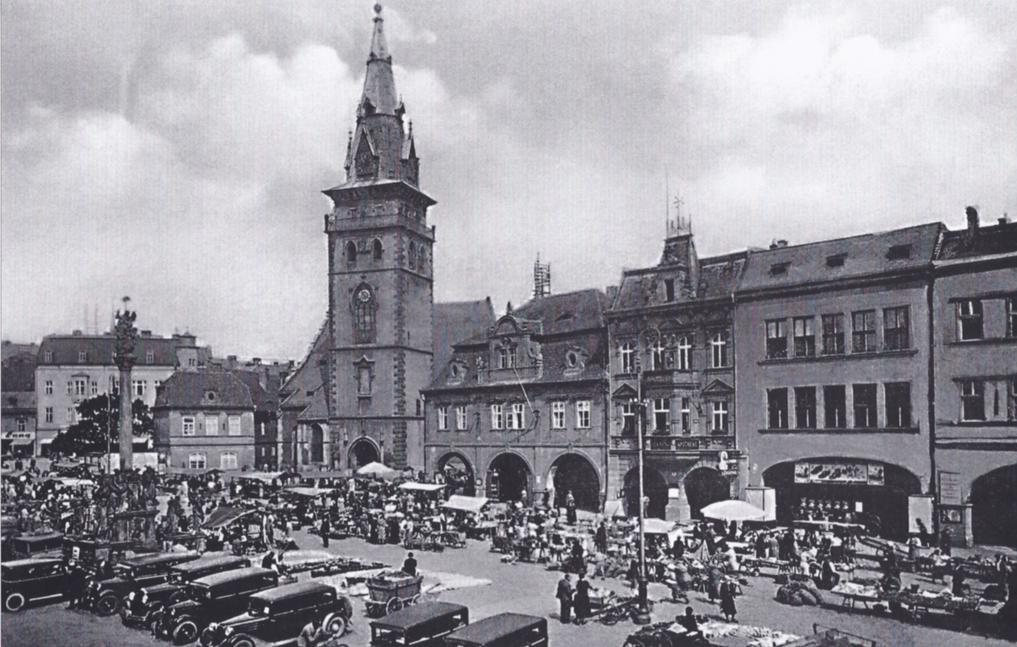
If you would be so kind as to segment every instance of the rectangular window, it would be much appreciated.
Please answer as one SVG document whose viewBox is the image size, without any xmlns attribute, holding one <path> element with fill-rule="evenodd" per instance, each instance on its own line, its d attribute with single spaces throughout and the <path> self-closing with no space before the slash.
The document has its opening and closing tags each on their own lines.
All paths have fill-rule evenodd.
<svg viewBox="0 0 1017 647">
<path fill-rule="evenodd" d="M 25 432 L 27 428 L 26 420 L 23 418 L 17 418 L 17 432 Z"/>
<path fill-rule="evenodd" d="M 711 402 L 712 426 L 712 434 L 724 434 L 728 433 L 729 415 L 728 403 L 724 401 Z"/>
<path fill-rule="evenodd" d="M 1013 295 L 1006 298 L 1006 308 L 1007 318 L 1006 322 L 1007 332 L 1007 337 L 1012 338 L 1017 337 L 1017 295 Z"/>
<path fill-rule="evenodd" d="M 515 365 L 515 353 L 513 348 L 505 347 L 500 347 L 497 352 L 498 354 L 498 368 L 502 369 L 513 368 Z"/>
<path fill-rule="evenodd" d="M 202 470 L 206 469 L 206 456 L 202 453 L 189 454 L 187 465 L 188 468 L 194 470 Z"/>
<path fill-rule="evenodd" d="M 682 397 L 680 403 L 681 408 L 680 411 L 680 418 L 681 430 L 683 434 L 690 434 L 692 430 L 691 423 L 691 398 L 687 397 Z"/>
<path fill-rule="evenodd" d="M 365 396 L 371 395 L 371 386 L 370 368 L 367 366 L 361 366 L 357 368 L 357 375 L 358 395 Z"/>
<path fill-rule="evenodd" d="M 621 363 L 621 369 L 622 373 L 635 373 L 635 365 L 634 348 L 631 342 L 625 342 L 620 345 L 619 352 Z"/>
<path fill-rule="evenodd" d="M 813 326 L 814 321 L 814 317 L 799 317 L 793 319 L 793 325 L 794 347 L 795 357 L 811 357 L 815 356 L 815 338 Z"/>
<path fill-rule="evenodd" d="M 150 350 L 147 350 L 145 356 L 145 360 L 147 364 L 153 364 L 154 362 L 154 351 Z"/>
<path fill-rule="evenodd" d="M 182 436 L 195 436 L 195 418 L 190 416 L 186 416 L 182 418 Z"/>
<path fill-rule="evenodd" d="M 673 351 L 665 346 L 663 341 L 657 341 L 651 348 L 651 370 L 663 370 L 672 369 L 674 362 Z"/>
<path fill-rule="evenodd" d="M 53 359 L 53 355 L 52 351 L 48 350 L 44 352 L 44 362 L 47 363 L 52 363 Z"/>
<path fill-rule="evenodd" d="M 504 427 L 504 419 L 503 406 L 500 404 L 493 404 L 490 406 L 491 420 L 491 427 L 492 431 L 502 430 Z"/>
<path fill-rule="evenodd" d="M 69 395 L 73 395 L 74 393 L 74 384 L 73 380 L 69 380 L 67 383 L 67 394 Z"/>
<path fill-rule="evenodd" d="M 727 341 L 727 333 L 724 331 L 717 331 L 710 340 L 711 348 L 711 368 L 722 368 L 728 366 Z"/>
<path fill-rule="evenodd" d="M 664 279 L 665 293 L 665 299 L 667 302 L 671 302 L 675 300 L 675 283 L 674 279 Z"/>
<path fill-rule="evenodd" d="M 45 394 L 50 395 L 54 394 L 53 393 L 53 381 L 51 380 L 46 380 L 45 383 Z"/>
<path fill-rule="evenodd" d="M 98 394 L 98 382 L 94 380 L 93 379 L 90 383 L 90 391 L 93 396 Z"/>
<path fill-rule="evenodd" d="M 661 433 L 665 433 L 669 431 L 670 415 L 670 402 L 669 398 L 656 398 L 653 405 L 654 423 L 654 431 Z"/>
<path fill-rule="evenodd" d="M 788 426 L 788 390 L 785 388 L 778 388 L 767 390 L 768 428 L 773 429 L 786 429 Z"/>
<path fill-rule="evenodd" d="M 66 411 L 66 422 L 70 424 L 74 424 L 76 420 L 76 411 L 74 407 L 69 407 Z"/>
<path fill-rule="evenodd" d="M 576 403 L 576 427 L 580 429 L 589 429 L 591 426 L 591 401 L 587 400 L 581 400 Z"/>
<path fill-rule="evenodd" d="M 237 454 L 234 452 L 225 452 L 220 455 L 220 469 L 227 470 L 237 469 Z"/>
<path fill-rule="evenodd" d="M 87 362 L 87 351 L 82 350 L 78 350 L 78 361 L 79 363 L 83 363 Z"/>
<path fill-rule="evenodd" d="M 681 371 L 687 371 L 691 370 L 691 360 L 692 338 L 688 336 L 681 336 L 678 341 L 677 358 L 677 369 Z"/>
<path fill-rule="evenodd" d="M 817 425 L 817 412 L 816 389 L 811 387 L 797 387 L 794 389 L 795 403 L 795 427 L 798 429 L 815 429 Z"/>
<path fill-rule="evenodd" d="M 845 353 L 844 338 L 844 334 L 843 315 L 839 313 L 834 314 L 827 314 L 822 316 L 823 334 L 823 351 L 824 355 L 837 355 Z"/>
<path fill-rule="evenodd" d="M 241 416 L 232 415 L 227 418 L 228 434 L 230 436 L 241 436 Z"/>
<path fill-rule="evenodd" d="M 854 414 L 854 428 L 875 428 L 878 426 L 877 419 L 877 389 L 875 384 L 853 384 Z"/>
<path fill-rule="evenodd" d="M 911 412 L 911 394 L 910 383 L 905 382 L 901 383 L 888 383 L 884 385 L 886 426 L 890 428 L 908 428 L 912 427 Z"/>
<path fill-rule="evenodd" d="M 1009 421 L 1013 421 L 1017 420 L 1017 376 L 1013 376 L 1008 381 L 1007 419 Z"/>
<path fill-rule="evenodd" d="M 205 435 L 208 436 L 217 436 L 219 433 L 219 419 L 217 415 L 210 415 L 205 417 L 204 421 Z"/>
<path fill-rule="evenodd" d="M 456 407 L 455 411 L 456 415 L 456 431 L 466 431 L 468 428 L 468 414 L 466 406 L 461 405 Z"/>
<path fill-rule="evenodd" d="M 87 378 L 75 378 L 73 382 L 74 386 L 74 396 L 82 396 L 86 395 L 87 386 L 88 382 Z"/>
<path fill-rule="evenodd" d="M 54 422 L 54 412 L 53 407 L 45 407 L 44 414 L 44 418 L 45 422 L 50 423 Z"/>
<path fill-rule="evenodd" d="M 843 429 L 847 427 L 846 416 L 846 391 L 845 386 L 840 385 L 823 386 L 824 410 L 824 426 L 829 429 Z"/>
<path fill-rule="evenodd" d="M 557 430 L 565 429 L 565 403 L 560 401 L 552 402 L 551 411 L 551 428 Z"/>
<path fill-rule="evenodd" d="M 512 405 L 510 414 L 508 420 L 508 429 L 517 430 L 523 430 L 525 427 L 525 422 L 524 407 L 523 403 L 514 403 Z"/>
<path fill-rule="evenodd" d="M 621 405 L 622 423 L 622 435 L 635 435 L 636 431 L 636 404 L 633 402 L 626 402 Z"/>
<path fill-rule="evenodd" d="M 787 357 L 787 351 L 786 320 L 771 320 L 766 322 L 766 357 L 769 359 L 781 359 Z"/>
<path fill-rule="evenodd" d="M 984 391 L 984 382 L 977 380 L 968 380 L 961 383 L 961 417 L 962 421 L 984 421 L 986 418 L 985 414 Z"/>
<path fill-rule="evenodd" d="M 958 305 L 958 337 L 961 341 L 982 339 L 984 334 L 983 325 L 983 309 L 981 301 L 976 299 L 962 300 Z"/>
<path fill-rule="evenodd" d="M 875 311 L 870 310 L 854 312 L 852 316 L 852 351 L 856 353 L 874 352 L 876 348 Z"/>
<path fill-rule="evenodd" d="M 897 307 L 884 309 L 884 348 L 887 350 L 902 350 L 910 348 L 909 318 L 909 309 L 907 306 Z"/>
<path fill-rule="evenodd" d="M 439 431 L 448 431 L 448 406 L 439 406 L 437 409 L 437 425 Z"/>
<path fill-rule="evenodd" d="M 147 388 L 147 380 L 132 380 L 132 390 L 135 396 L 140 397 L 144 396 Z"/>
</svg>

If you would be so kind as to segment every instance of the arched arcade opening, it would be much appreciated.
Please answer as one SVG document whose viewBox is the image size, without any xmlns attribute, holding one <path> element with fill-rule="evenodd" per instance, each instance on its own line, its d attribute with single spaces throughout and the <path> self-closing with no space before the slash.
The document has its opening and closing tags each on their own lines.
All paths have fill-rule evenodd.
<svg viewBox="0 0 1017 647">
<path fill-rule="evenodd" d="M 691 470 L 685 477 L 683 483 L 686 491 L 686 495 L 693 519 L 702 519 L 701 508 L 716 502 L 730 499 L 730 483 L 716 468 L 702 467 Z"/>
<path fill-rule="evenodd" d="M 575 499 L 577 508 L 597 513 L 601 509 L 600 492 L 600 481 L 596 469 L 586 457 L 576 453 L 568 453 L 560 456 L 553 462 L 547 482 L 553 484 L 555 495 L 554 506 L 560 508 L 565 506 L 567 495 L 571 491 Z"/>
<path fill-rule="evenodd" d="M 975 479 L 971 486 L 970 497 L 972 505 L 972 531 L 975 544 L 1017 546 L 1017 463 L 993 470 Z"/>
<path fill-rule="evenodd" d="M 372 462 L 380 462 L 381 460 L 377 446 L 371 441 L 365 438 L 361 438 L 354 441 L 351 445 L 348 452 L 349 464 L 351 468 L 356 469 Z"/>
<path fill-rule="evenodd" d="M 648 500 L 645 516 L 655 518 L 664 519 L 668 498 L 668 487 L 664 478 L 658 470 L 648 465 L 644 465 L 643 485 L 644 495 Z M 638 515 L 639 507 L 639 488 L 638 467 L 633 467 L 626 475 L 624 479 L 624 503 L 627 516 L 634 517 Z"/>
<path fill-rule="evenodd" d="M 459 453 L 447 453 L 437 462 L 437 470 L 442 476 L 448 486 L 448 493 L 470 496 L 476 495 L 475 480 L 475 475 L 472 465 Z"/>
<path fill-rule="evenodd" d="M 525 504 L 530 503 L 533 490 L 532 483 L 532 474 L 525 460 L 518 455 L 510 452 L 498 454 L 491 462 L 487 474 L 486 489 L 488 498 L 498 501 L 521 501 Z"/>
</svg>

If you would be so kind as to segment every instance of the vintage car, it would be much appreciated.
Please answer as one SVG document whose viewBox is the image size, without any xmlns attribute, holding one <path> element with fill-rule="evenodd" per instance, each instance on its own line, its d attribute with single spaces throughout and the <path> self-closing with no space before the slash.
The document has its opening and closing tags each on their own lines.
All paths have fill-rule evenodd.
<svg viewBox="0 0 1017 647">
<path fill-rule="evenodd" d="M 188 599 L 167 606 L 158 621 L 154 622 L 153 633 L 159 638 L 171 638 L 175 644 L 182 645 L 195 641 L 210 623 L 232 617 L 248 608 L 248 598 L 254 594 L 277 586 L 279 578 L 277 571 L 256 567 L 246 568 L 223 572 L 196 579 L 187 586 Z"/>
<path fill-rule="evenodd" d="M 15 558 L 28 558 L 61 551 L 64 541 L 63 533 L 56 532 L 43 532 L 17 535 L 12 538 L 11 544 Z"/>
<path fill-rule="evenodd" d="M 179 564 L 171 568 L 167 581 L 163 583 L 138 589 L 129 593 L 121 606 L 120 613 L 123 624 L 134 627 L 141 626 L 151 627 L 153 622 L 158 620 L 164 606 L 185 600 L 188 595 L 187 583 L 206 576 L 251 566 L 249 558 L 220 553 L 218 554 L 207 554 L 196 560 Z"/>
<path fill-rule="evenodd" d="M 186 552 L 164 552 L 126 560 L 114 566 L 114 577 L 105 579 L 93 578 L 88 584 L 83 607 L 93 609 L 99 616 L 109 616 L 118 612 L 124 597 L 134 590 L 166 582 L 172 568 L 178 564 L 195 560 L 200 557 L 200 553 L 188 551 Z"/>
<path fill-rule="evenodd" d="M 443 602 L 429 602 L 408 607 L 371 622 L 371 647 L 402 647 L 408 645 L 419 647 L 431 646 L 436 647 L 443 647 L 443 638 L 452 632 L 469 624 L 469 612 L 467 606 Z"/>
<path fill-rule="evenodd" d="M 19 611 L 28 603 L 38 600 L 56 601 L 63 598 L 70 582 L 70 573 L 60 558 L 31 558 L 5 562 L 0 567 L 0 587 L 3 597 L 3 610 L 12 612 Z"/>
<path fill-rule="evenodd" d="M 445 645 L 449 647 L 544 647 L 548 646 L 547 622 L 545 618 L 513 613 L 502 613 L 476 622 L 454 632 L 445 637 Z"/>
<path fill-rule="evenodd" d="M 91 568 L 101 561 L 108 560 L 116 561 L 118 556 L 136 547 L 137 541 L 114 542 L 99 540 L 92 536 L 74 535 L 69 535 L 63 538 L 62 550 L 65 561 L 87 568 Z"/>
<path fill-rule="evenodd" d="M 249 598 L 247 612 L 218 623 L 212 623 L 201 635 L 202 647 L 254 647 L 260 645 L 289 644 L 295 642 L 303 627 L 312 619 L 316 619 L 330 636 L 339 637 L 345 634 L 352 619 L 352 604 L 348 597 L 339 595 L 335 588 L 319 582 L 307 581 L 283 586 L 256 594 Z"/>
</svg>

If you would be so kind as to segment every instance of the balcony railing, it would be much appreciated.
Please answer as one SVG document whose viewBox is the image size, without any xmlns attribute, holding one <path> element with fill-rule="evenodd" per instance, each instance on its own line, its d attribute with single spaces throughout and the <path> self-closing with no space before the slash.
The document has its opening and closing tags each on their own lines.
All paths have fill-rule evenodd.
<svg viewBox="0 0 1017 647">
<path fill-rule="evenodd" d="M 675 453 L 708 451 L 729 450 L 735 448 L 735 437 L 730 435 L 669 435 L 649 434 L 644 437 L 644 450 L 654 452 L 670 452 Z M 612 436 L 612 449 L 625 450 L 636 450 L 638 446 L 636 436 Z"/>
</svg>

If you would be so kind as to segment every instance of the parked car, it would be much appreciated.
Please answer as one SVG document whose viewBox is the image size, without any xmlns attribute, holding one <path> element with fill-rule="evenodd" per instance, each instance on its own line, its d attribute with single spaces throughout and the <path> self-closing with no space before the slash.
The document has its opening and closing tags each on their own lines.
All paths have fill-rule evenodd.
<svg viewBox="0 0 1017 647">
<path fill-rule="evenodd" d="M 416 647 L 439 647 L 444 645 L 443 637 L 469 624 L 469 612 L 466 606 L 444 602 L 428 602 L 420 604 L 412 605 L 371 622 L 371 647 L 402 647 L 410 644 Z"/>
<path fill-rule="evenodd" d="M 187 583 L 212 574 L 248 567 L 251 565 L 249 558 L 225 554 L 207 554 L 198 559 L 173 566 L 165 583 L 139 588 L 129 593 L 121 606 L 120 613 L 123 624 L 136 627 L 141 626 L 152 627 L 152 623 L 158 620 L 165 605 L 177 603 L 187 598 Z"/>
<path fill-rule="evenodd" d="M 109 616 L 117 613 L 125 596 L 134 590 L 166 582 L 172 568 L 178 564 L 195 560 L 200 557 L 200 553 L 188 551 L 186 552 L 167 552 L 129 559 L 114 566 L 114 577 L 106 579 L 93 579 L 88 583 L 84 606 L 93 610 L 100 616 Z"/>
<path fill-rule="evenodd" d="M 57 601 L 63 598 L 70 582 L 70 572 L 61 558 L 31 558 L 5 562 L 0 566 L 0 587 L 3 597 L 3 610 L 13 612 L 20 611 L 27 603 L 39 600 Z"/>
<path fill-rule="evenodd" d="M 345 635 L 352 618 L 352 604 L 349 598 L 339 595 L 335 588 L 316 581 L 307 581 L 283 586 L 256 594 L 249 598 L 247 612 L 218 623 L 211 623 L 201 635 L 202 647 L 253 647 L 261 645 L 294 642 L 304 626 L 313 618 L 321 623 L 326 633 L 334 637 Z"/>
<path fill-rule="evenodd" d="M 476 622 L 454 632 L 445 637 L 445 645 L 449 647 L 544 647 L 548 646 L 547 622 L 545 618 L 513 613 L 502 613 Z"/>
<path fill-rule="evenodd" d="M 277 571 L 256 567 L 249 567 L 241 569 L 219 573 L 194 580 L 186 587 L 189 599 L 167 606 L 152 630 L 157 638 L 171 638 L 175 644 L 182 645 L 195 641 L 211 622 L 219 621 L 232 617 L 248 608 L 248 599 L 251 595 L 277 586 L 279 577 Z"/>
<path fill-rule="evenodd" d="M 41 533 L 28 533 L 15 536 L 11 541 L 14 557 L 24 559 L 42 555 L 48 558 L 50 554 L 61 550 L 64 542 L 64 534 L 57 532 L 45 532 Z"/>
</svg>

